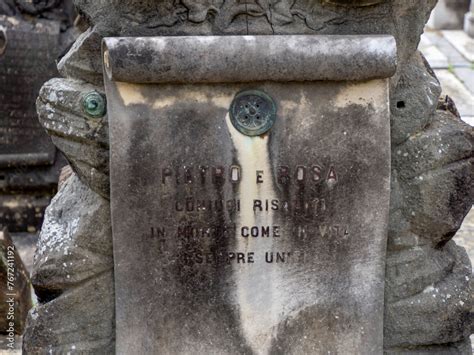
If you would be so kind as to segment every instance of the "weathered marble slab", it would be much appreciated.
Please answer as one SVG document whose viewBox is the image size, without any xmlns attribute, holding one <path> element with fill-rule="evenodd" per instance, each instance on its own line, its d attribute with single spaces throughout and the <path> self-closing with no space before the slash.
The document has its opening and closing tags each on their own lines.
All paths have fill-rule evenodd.
<svg viewBox="0 0 474 355">
<path fill-rule="evenodd" d="M 359 40 L 373 42 L 374 38 L 324 37 L 313 42 L 304 36 L 267 37 L 280 52 L 287 52 L 288 68 L 295 67 L 291 61 L 304 51 L 307 59 L 305 71 L 312 76 L 305 82 L 296 82 L 302 70 L 285 70 L 273 81 L 268 74 L 276 69 L 254 67 L 253 82 L 247 82 L 224 51 L 219 68 L 228 63 L 235 82 L 217 83 L 213 63 L 206 58 L 207 49 L 231 48 L 238 43 L 244 53 L 261 56 L 261 62 L 272 66 L 270 44 L 249 47 L 238 37 L 186 40 L 200 49 L 201 57 L 169 56 L 168 50 L 173 51 L 183 43 L 181 38 L 142 38 L 140 47 L 133 47 L 133 39 L 106 39 L 104 45 L 111 153 L 111 193 L 115 270 L 117 353 L 210 354 L 382 354 L 385 250 L 390 187 L 390 132 L 387 76 L 393 74 L 396 53 L 394 41 L 389 37 L 376 37 L 385 47 L 366 47 L 358 81 L 342 81 L 338 67 L 357 51 Z M 243 90 L 261 90 L 273 99 L 277 109 L 275 125 L 266 133 L 255 138 L 242 134 L 232 124 L 228 111 L 235 96 Z M 345 40 L 348 56 L 341 51 L 341 61 L 324 62 L 320 50 L 310 45 L 324 41 L 330 53 L 331 41 Z M 131 62 L 127 78 L 144 75 L 139 63 L 149 63 L 157 56 L 168 59 L 150 66 L 147 84 L 120 82 L 120 75 Z M 190 78 L 187 66 L 198 67 L 199 79 L 192 84 L 176 84 L 180 75 Z M 245 68 L 253 64 L 242 55 L 238 66 Z M 318 66 L 323 64 L 330 69 L 319 76 Z M 374 71 L 386 73 L 373 79 Z M 304 48 L 295 45 L 299 41 L 306 43 Z M 160 84 L 150 84 L 158 76 Z"/>
</svg>

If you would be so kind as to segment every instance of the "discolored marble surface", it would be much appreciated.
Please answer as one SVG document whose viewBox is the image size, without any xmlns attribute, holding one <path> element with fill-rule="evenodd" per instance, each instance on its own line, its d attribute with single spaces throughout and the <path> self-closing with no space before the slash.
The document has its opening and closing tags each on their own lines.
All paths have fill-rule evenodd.
<svg viewBox="0 0 474 355">
<path fill-rule="evenodd" d="M 242 70 L 234 83 L 179 85 L 187 76 L 173 84 L 179 72 L 169 68 L 168 61 L 157 61 L 158 69 L 150 73 L 148 80 L 156 73 L 162 82 L 162 67 L 170 84 L 142 85 L 111 81 L 106 82 L 110 131 L 111 163 L 111 206 L 114 247 L 116 310 L 117 354 L 138 352 L 246 354 L 356 353 L 379 354 L 383 351 L 383 288 L 390 188 L 389 106 L 388 79 L 356 81 L 297 81 L 299 73 L 285 70 L 273 81 L 239 83 L 247 77 Z M 240 133 L 230 120 L 229 110 L 235 96 L 250 89 L 264 93 L 274 101 L 277 109 L 275 124 L 268 132 L 255 137 Z M 249 48 L 240 43 L 242 53 L 250 49 L 264 61 L 273 56 L 267 45 L 253 47 L 251 38 L 246 38 Z M 141 61 L 140 46 L 122 51 L 109 50 L 110 57 L 120 53 L 123 61 Z M 267 38 L 289 53 L 293 50 L 292 38 Z M 198 52 L 207 53 L 214 40 L 210 38 L 205 41 L 194 40 Z M 201 77 L 214 77 L 226 64 L 218 68 L 201 66 Z M 318 64 L 321 54 L 309 45 L 307 54 Z M 188 56 L 174 58 L 174 67 L 188 66 Z M 367 51 L 364 61 L 382 57 L 381 51 Z M 161 56 L 168 57 L 167 49 L 175 50 L 174 39 L 170 39 L 166 48 L 161 48 Z M 339 62 L 323 75 L 338 77 L 337 69 Z M 392 61 L 388 56 L 380 70 L 388 70 Z M 330 53 L 332 37 L 323 37 Z M 152 44 L 142 46 L 154 58 Z M 289 68 L 297 58 L 288 54 Z M 226 50 L 212 54 L 226 56 Z M 319 42 L 316 36 L 311 43 L 316 46 Z M 128 64 L 131 76 L 135 66 Z M 148 287 L 140 287 L 147 279 Z"/>
</svg>

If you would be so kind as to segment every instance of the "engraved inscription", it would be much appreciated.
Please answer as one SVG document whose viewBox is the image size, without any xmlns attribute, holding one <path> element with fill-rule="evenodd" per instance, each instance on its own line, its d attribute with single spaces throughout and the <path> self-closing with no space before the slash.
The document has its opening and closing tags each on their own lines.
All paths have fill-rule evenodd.
<svg viewBox="0 0 474 355">
<path fill-rule="evenodd" d="M 159 179 L 163 187 L 185 186 L 192 195 L 185 197 L 174 196 L 164 202 L 165 208 L 170 209 L 175 213 L 190 216 L 192 220 L 172 228 L 158 225 L 150 227 L 149 238 L 157 240 L 161 252 L 176 246 L 170 240 L 178 241 L 183 249 L 180 255 L 181 261 L 187 265 L 240 265 L 258 264 L 260 262 L 267 264 L 302 264 L 307 260 L 308 252 L 297 250 L 241 250 L 215 251 L 202 249 L 203 243 L 190 241 L 209 240 L 217 241 L 223 239 L 261 240 L 290 238 L 294 240 L 302 240 L 310 238 L 317 238 L 322 241 L 336 240 L 343 241 L 350 237 L 349 225 L 320 223 L 316 227 L 310 227 L 303 221 L 322 215 L 328 211 L 328 197 L 313 197 L 300 194 L 292 195 L 286 200 L 271 198 L 258 198 L 242 200 L 238 198 L 226 199 L 216 199 L 200 198 L 199 188 L 203 186 L 216 187 L 229 184 L 235 187 L 242 185 L 242 174 L 250 174 L 254 176 L 253 181 L 256 186 L 263 185 L 269 179 L 283 188 L 293 186 L 297 191 L 304 190 L 305 186 L 318 186 L 322 184 L 328 190 L 336 185 L 339 178 L 335 166 L 330 165 L 326 167 L 320 164 L 296 165 L 282 165 L 276 167 L 273 176 L 263 169 L 245 171 L 240 165 L 206 165 L 200 164 L 180 166 L 170 164 L 158 169 Z M 237 221 L 239 214 L 250 212 L 255 216 L 266 214 L 303 218 L 302 222 L 291 227 L 278 225 L 240 225 Z M 216 215 L 226 212 L 231 218 L 231 223 L 223 223 L 204 225 L 198 222 L 200 215 Z M 174 206 L 168 206 L 171 200 Z"/>
<path fill-rule="evenodd" d="M 159 170 L 161 184 L 172 184 L 179 185 L 188 184 L 225 184 L 223 183 L 239 184 L 242 179 L 242 169 L 239 165 L 225 166 L 194 165 L 179 167 L 166 166 Z M 296 184 L 300 186 L 304 184 L 312 184 L 325 182 L 329 185 L 334 185 L 338 180 L 338 175 L 334 166 L 329 166 L 325 167 L 318 164 L 312 164 L 308 165 L 297 165 L 293 167 L 283 165 L 276 168 L 276 182 L 281 185 Z M 264 170 L 257 169 L 253 173 L 257 184 L 263 184 L 266 178 Z"/>
</svg>

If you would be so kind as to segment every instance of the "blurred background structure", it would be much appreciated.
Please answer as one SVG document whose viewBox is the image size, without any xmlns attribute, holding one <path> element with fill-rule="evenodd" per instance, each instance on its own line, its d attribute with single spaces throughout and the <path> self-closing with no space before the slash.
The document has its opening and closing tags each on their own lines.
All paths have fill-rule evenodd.
<svg viewBox="0 0 474 355">
<path fill-rule="evenodd" d="M 34 297 L 29 284 L 29 272 L 32 267 L 37 235 L 42 223 L 45 209 L 56 192 L 61 168 L 67 165 L 67 161 L 51 142 L 51 140 L 38 121 L 35 102 L 40 88 L 49 79 L 59 75 L 56 68 L 56 62 L 61 55 L 66 52 L 79 33 L 74 24 L 76 16 L 72 0 L 0 0 L 0 250 L 3 256 L 10 245 L 14 244 L 16 248 L 16 280 L 22 285 L 15 297 L 21 306 L 15 318 L 15 329 L 18 334 L 23 331 L 25 319 Z M 0 293 L 5 296 L 7 266 L 4 259 L 0 259 Z M 7 304 L 1 299 L 0 306 L 0 332 L 7 331 L 6 320 Z M 0 333 L 0 352 L 5 342 Z M 21 348 L 21 342 L 17 342 L 17 347 Z"/>
<path fill-rule="evenodd" d="M 57 75 L 56 60 L 67 48 L 73 39 L 72 28 L 74 12 L 72 1 L 23 2 L 1 0 L 0 5 L 0 138 L 0 204 L 0 225 L 4 225 L 13 233 L 23 232 L 34 233 L 40 228 L 44 211 L 56 189 L 59 171 L 66 163 L 38 122 L 35 103 L 39 90 L 44 82 Z"/>
</svg>

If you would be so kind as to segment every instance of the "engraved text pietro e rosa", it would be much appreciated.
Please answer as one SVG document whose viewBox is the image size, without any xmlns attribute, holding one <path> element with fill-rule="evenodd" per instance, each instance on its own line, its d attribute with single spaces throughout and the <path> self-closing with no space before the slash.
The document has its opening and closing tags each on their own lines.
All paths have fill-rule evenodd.
<svg viewBox="0 0 474 355">
<path fill-rule="evenodd" d="M 318 237 L 324 239 L 338 239 L 343 240 L 349 238 L 349 229 L 347 225 L 329 224 L 319 224 L 317 228 L 310 231 L 303 225 L 286 228 L 279 225 L 238 225 L 234 222 L 214 225 L 202 225 L 198 222 L 188 222 L 183 225 L 176 226 L 173 230 L 163 226 L 150 226 L 150 237 L 158 241 L 161 250 L 165 250 L 170 237 L 181 239 L 190 239 L 211 238 L 215 239 L 240 237 L 249 239 L 278 238 L 289 236 L 296 238 Z M 313 197 L 305 198 L 299 197 L 284 199 L 267 199 L 257 198 L 245 204 L 240 199 L 216 200 L 197 198 L 193 196 L 176 199 L 173 207 L 174 213 L 189 213 L 193 215 L 197 213 L 220 213 L 225 211 L 234 215 L 248 209 L 255 214 L 262 213 L 280 213 L 309 218 L 313 218 L 325 213 L 327 209 L 327 203 L 325 198 Z M 242 181 L 242 168 L 236 164 L 227 167 L 219 165 L 200 165 L 179 167 L 165 166 L 159 170 L 159 179 L 162 186 L 199 185 L 221 185 L 229 183 L 235 186 Z M 331 189 L 338 183 L 338 175 L 334 166 L 329 166 L 325 168 L 317 164 L 305 166 L 298 165 L 291 168 L 287 166 L 281 165 L 275 169 L 275 176 L 266 176 L 264 170 L 257 170 L 248 173 L 254 174 L 254 181 L 257 185 L 264 184 L 266 178 L 272 178 L 276 184 L 286 187 L 293 186 L 299 189 L 303 189 L 310 184 L 315 185 L 324 184 Z M 235 263 L 242 264 L 252 264 L 260 259 L 266 263 L 304 263 L 307 256 L 305 252 L 300 250 L 286 251 L 269 251 L 262 255 L 257 255 L 253 252 L 227 251 L 213 252 L 194 250 L 181 256 L 193 264 Z"/>
</svg>

